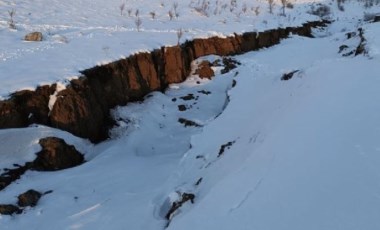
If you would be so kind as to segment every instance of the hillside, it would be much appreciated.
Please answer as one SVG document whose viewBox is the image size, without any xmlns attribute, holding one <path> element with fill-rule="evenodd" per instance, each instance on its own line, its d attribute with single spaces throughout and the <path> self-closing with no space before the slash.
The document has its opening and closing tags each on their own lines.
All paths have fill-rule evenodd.
<svg viewBox="0 0 380 230">
<path fill-rule="evenodd" d="M 17 180 L 0 191 L 0 204 L 17 204 L 17 196 L 31 188 L 44 194 L 36 206 L 23 208 L 20 214 L 0 215 L 0 229 L 142 229 L 146 230 L 169 229 L 176 230 L 199 229 L 269 229 L 319 229 L 338 230 L 359 229 L 374 230 L 380 228 L 380 145 L 379 63 L 380 59 L 380 24 L 368 16 L 380 14 L 380 4 L 365 8 L 363 2 L 347 1 L 343 4 L 344 11 L 339 10 L 336 2 L 320 1 L 331 10 L 324 18 L 332 22 L 325 27 L 313 29 L 313 37 L 293 35 L 274 46 L 231 57 L 236 66 L 225 71 L 222 57 L 215 55 L 203 56 L 192 63 L 193 71 L 183 83 L 171 84 L 165 92 L 152 92 L 142 100 L 114 108 L 110 113 L 115 121 L 108 140 L 95 144 L 64 131 L 36 124 L 26 128 L 0 130 L 0 174 L 34 160 L 41 149 L 39 139 L 52 136 L 62 138 L 84 155 L 85 162 L 79 166 L 57 171 L 28 170 Z M 33 89 L 38 85 L 60 82 L 61 90 L 67 87 L 68 79 L 78 78 L 80 71 L 98 64 L 105 64 L 141 51 L 150 51 L 163 45 L 172 46 L 177 44 L 179 30 L 184 32 L 178 42 L 218 35 L 223 37 L 236 33 L 265 31 L 279 27 L 298 26 L 308 21 L 322 20 L 318 15 L 309 14 L 321 6 L 307 0 L 292 2 L 294 8 L 286 8 L 283 16 L 280 2 L 275 2 L 273 13 L 268 12 L 268 1 L 211 1 L 206 8 L 201 1 L 168 1 L 149 2 L 142 0 L 105 2 L 101 1 L 0 1 L 0 36 L 5 39 L 0 40 L 0 95 L 4 100 L 13 92 L 23 89 Z M 215 75 L 211 78 L 201 78 L 196 70 L 203 61 L 214 63 L 211 67 Z M 45 39 L 40 42 L 22 42 L 24 34 L 33 31 L 42 31 Z M 8 10 L 16 9 L 14 18 L 16 29 L 9 29 Z M 136 28 L 136 18 L 142 19 L 141 28 Z M 171 21 L 168 11 L 178 13 Z"/>
</svg>

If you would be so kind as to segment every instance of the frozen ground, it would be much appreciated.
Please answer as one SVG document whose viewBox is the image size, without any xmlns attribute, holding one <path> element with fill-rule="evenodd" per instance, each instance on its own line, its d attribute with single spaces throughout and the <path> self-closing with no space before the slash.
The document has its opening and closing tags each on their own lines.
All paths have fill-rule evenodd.
<svg viewBox="0 0 380 230">
<path fill-rule="evenodd" d="M 197 85 L 197 76 L 191 76 L 186 82 L 173 86 L 164 94 L 155 92 L 143 102 L 117 108 L 112 112 L 119 123 L 112 131 L 113 139 L 95 146 L 86 141 L 64 132 L 41 126 L 0 131 L 0 168 L 32 159 L 33 153 L 39 150 L 38 141 L 41 137 L 53 135 L 64 138 L 67 142 L 74 145 L 85 154 L 87 162 L 79 167 L 56 172 L 27 172 L 21 179 L 0 192 L 0 203 L 15 203 L 17 195 L 29 189 L 54 192 L 43 197 L 37 207 L 31 208 L 16 216 L 0 216 L 0 229 L 26 229 L 51 230 L 53 225 L 56 229 L 137 229 L 151 230 L 164 229 L 167 224 L 165 217 L 172 201 L 182 192 L 195 194 L 195 204 L 186 203 L 173 216 L 167 229 L 177 230 L 210 229 L 231 229 L 290 230 L 319 229 L 333 230 L 380 229 L 380 106 L 379 102 L 380 23 L 368 24 L 360 21 L 364 10 L 355 3 L 347 3 L 345 13 L 333 11 L 337 20 L 325 30 L 315 31 L 316 38 L 292 37 L 273 47 L 235 57 L 242 65 L 225 75 L 218 74 L 213 80 L 203 80 Z M 357 31 L 358 26 L 364 28 L 368 55 L 342 57 L 338 52 L 340 46 L 345 44 L 351 49 L 358 45 L 359 38 L 346 39 L 345 33 Z M 79 57 L 85 54 L 73 48 L 52 48 L 46 51 L 58 56 L 76 52 L 72 65 L 68 63 L 65 68 L 74 73 L 78 61 L 87 62 L 78 69 L 106 59 L 101 55 L 88 56 L 85 61 Z M 126 48 L 125 54 L 159 45 L 176 43 L 175 30 L 161 34 L 164 40 L 141 36 L 140 42 Z M 13 46 L 68 46 L 76 42 L 81 43 L 80 37 L 74 36 L 70 42 L 62 44 L 47 40 L 42 43 L 26 43 L 10 38 L 10 34 L 21 36 L 27 29 L 12 32 L 5 28 L 0 33 L 5 34 L 11 51 Z M 93 26 L 105 26 L 100 18 L 113 8 L 117 20 L 118 1 L 115 7 L 105 6 L 94 18 Z M 177 121 L 180 117 L 197 122 L 202 127 L 185 127 Z M 199 23 L 199 32 L 188 36 L 205 36 L 210 25 Z M 16 59 L 2 61 L 0 69 L 12 69 Z M 139 36 L 145 32 L 129 31 L 116 31 L 120 39 L 129 33 Z M 282 74 L 299 69 L 289 81 L 281 81 Z M 106 36 L 103 29 L 89 29 L 90 34 L 99 31 L 99 43 Z M 79 13 L 72 16 L 75 26 L 86 26 L 80 19 Z M 61 80 L 67 76 L 58 69 L 59 77 L 43 79 L 47 81 Z M 21 52 L 18 62 L 25 63 L 29 54 Z M 191 93 L 199 99 L 185 100 L 180 98 Z M 68 4 L 57 7 L 59 13 L 72 6 Z M 46 16 L 52 24 L 65 21 Z M 181 17 L 166 24 L 181 25 Z M 177 109 L 182 103 L 189 109 L 182 112 Z M 35 84 L 42 79 L 27 78 Z M 8 6 L 8 2 L 0 1 L 1 7 Z M 95 41 L 94 36 L 81 41 Z M 221 153 L 221 146 L 231 144 Z M 32 9 L 43 3 L 37 0 Z M 4 95 L 9 89 L 1 85 Z M 98 43 L 88 44 L 89 50 Z M 369 9 L 379 13 L 379 7 Z M 62 54 L 54 53 L 57 49 L 62 49 Z M 96 1 L 87 8 L 95 8 Z M 142 1 L 133 1 L 137 7 Z M 45 50 L 38 53 L 44 57 Z M 218 32 L 228 33 L 227 29 Z M 237 84 L 233 88 L 233 79 Z"/>
</svg>

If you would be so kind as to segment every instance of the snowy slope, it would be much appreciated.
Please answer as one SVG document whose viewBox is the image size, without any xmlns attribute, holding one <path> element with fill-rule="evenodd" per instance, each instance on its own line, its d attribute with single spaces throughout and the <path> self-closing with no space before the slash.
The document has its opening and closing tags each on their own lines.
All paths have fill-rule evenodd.
<svg viewBox="0 0 380 230">
<path fill-rule="evenodd" d="M 207 182 L 196 191 L 199 197 L 196 204 L 175 218 L 168 229 L 379 229 L 380 201 L 379 193 L 380 189 L 379 177 L 380 151 L 379 145 L 380 129 L 379 119 L 380 113 L 378 84 L 380 79 L 378 68 L 379 58 L 368 59 L 367 57 L 341 58 L 336 53 L 340 44 L 344 41 L 342 33 L 334 36 L 320 39 L 296 38 L 285 41 L 282 45 L 258 52 L 244 55 L 240 59 L 245 67 L 239 74 L 237 86 L 230 93 L 231 102 L 220 118 L 205 128 L 201 134 L 194 137 L 192 144 L 196 147 L 187 154 L 188 161 L 193 162 L 183 173 L 190 183 L 202 176 Z M 235 139 L 236 143 L 221 160 L 216 157 L 220 145 Z M 282 72 L 301 68 L 302 73 L 287 82 L 279 81 Z M 193 156 L 200 152 L 205 153 L 206 163 L 197 161 Z M 291 60 L 284 62 L 284 54 L 291 52 L 294 55 Z M 216 132 L 221 134 L 206 142 L 204 137 L 209 137 Z M 177 181 L 173 183 L 179 184 L 183 181 L 182 176 Z M 210 167 L 204 168 L 209 162 L 214 162 Z M 307 49 L 299 50 L 299 45 Z"/>
<path fill-rule="evenodd" d="M 0 88 L 0 97 L 6 97 L 10 93 L 20 89 L 32 89 L 41 84 L 53 83 L 77 77 L 80 71 L 98 64 L 102 64 L 122 58 L 137 52 L 151 50 L 166 45 L 177 45 L 177 31 L 181 29 L 183 33 L 180 42 L 197 37 L 221 36 L 248 31 L 260 31 L 281 26 L 299 25 L 308 20 L 315 20 L 319 18 L 306 13 L 310 6 L 304 4 L 302 0 L 292 9 L 286 9 L 287 17 L 278 15 L 281 11 L 279 1 L 274 8 L 274 15 L 269 14 L 266 1 L 238 1 L 233 5 L 230 0 L 211 1 L 204 10 L 206 15 L 199 13 L 196 9 L 202 6 L 203 1 L 188 0 L 182 1 L 168 0 L 162 1 L 128 0 L 123 1 L 117 0 L 106 1 L 100 0 L 55 0 L 51 1 L 41 0 L 34 1 L 20 0 L 1 0 L 0 5 L 0 62 L 0 80 L 2 84 Z M 44 42 L 26 42 L 22 40 L 27 32 L 40 31 L 44 36 Z M 17 30 L 9 29 L 8 23 L 11 19 L 7 12 L 15 10 L 14 22 Z M 142 24 L 139 33 L 135 22 L 137 18 L 141 18 Z M 178 16 L 170 20 L 169 12 L 177 12 Z M 124 7 L 122 16 L 120 7 L 123 3 Z M 155 13 L 156 18 L 152 19 L 151 12 Z"/>
<path fill-rule="evenodd" d="M 152 93 L 142 102 L 117 108 L 112 112 L 119 125 L 112 130 L 112 139 L 95 146 L 68 133 L 41 126 L 0 131 L 0 168 L 9 167 L 14 163 L 30 161 L 39 149 L 38 140 L 46 136 L 61 137 L 85 154 L 87 162 L 79 167 L 55 172 L 28 172 L 19 180 L 0 192 L 0 204 L 15 203 L 17 195 L 29 189 L 54 192 L 43 197 L 36 207 L 27 209 L 20 215 L 0 217 L 0 229 L 92 229 L 135 229 L 154 230 L 166 228 L 176 230 L 199 229 L 320 229 L 337 230 L 360 229 L 375 230 L 380 228 L 380 136 L 379 73 L 380 23 L 367 24 L 361 20 L 364 10 L 356 3 L 347 3 L 345 12 L 334 11 L 332 16 L 337 20 L 325 30 L 315 31 L 316 39 L 294 36 L 273 47 L 235 57 L 242 65 L 227 74 L 218 73 L 211 81 L 191 76 L 186 82 L 172 86 L 164 93 Z M 158 45 L 176 43 L 175 28 L 153 38 L 146 33 L 119 29 L 105 41 L 109 29 L 92 27 L 104 27 L 117 21 L 117 7 L 105 6 L 99 11 L 100 2 L 77 1 L 78 9 L 87 7 L 92 14 L 90 23 L 80 16 L 81 12 L 74 11 L 70 26 L 84 28 L 76 30 L 72 28 L 73 38 L 66 45 L 49 40 L 39 44 L 15 42 L 29 27 L 16 31 L 0 30 L 0 34 L 5 34 L 9 44 L 3 53 L 7 55 L 24 45 L 36 48 L 51 44 L 53 48 L 36 53 L 41 56 L 33 61 L 24 50 L 10 59 L 3 60 L 0 70 L 10 73 L 17 70 L 15 62 L 35 67 L 43 57 L 49 59 L 49 55 L 71 61 L 75 64 L 49 61 L 52 65 L 45 70 L 31 68 L 43 78 L 20 76 L 21 84 L 5 77 L 1 89 L 5 96 L 10 88 L 17 89 L 48 81 L 61 80 L 85 66 L 105 60 L 105 55 L 95 55 L 91 50 L 100 44 L 115 45 L 115 52 L 110 50 L 111 59 L 142 49 L 149 49 Z M 368 55 L 342 57 L 338 52 L 341 45 L 348 45 L 350 49 L 356 47 L 360 40 L 357 36 L 347 40 L 346 32 L 357 32 L 358 27 L 363 27 Z M 37 26 L 45 20 L 51 20 L 47 25 L 64 24 L 63 17 L 49 17 L 38 10 L 43 0 L 34 2 L 20 1 L 25 8 L 19 10 L 21 15 L 33 8 L 38 16 L 29 16 Z M 194 204 L 187 202 L 172 215 L 169 225 L 165 217 L 173 200 L 182 192 L 195 194 Z M 68 3 L 59 5 L 57 0 L 46 7 L 47 12 L 63 13 L 76 8 Z M 139 43 L 126 45 L 125 52 L 115 42 L 129 34 Z M 209 23 L 199 23 L 200 30 L 190 36 L 210 35 Z M 230 33 L 235 29 L 243 31 L 247 25 L 242 22 L 217 32 Z M 195 122 L 202 127 L 186 127 L 177 121 L 181 117 Z M 190 23 L 191 10 L 187 19 L 179 17 L 173 24 L 195 26 Z M 289 81 L 281 81 L 282 74 L 299 70 Z M 88 29 L 93 36 L 80 38 L 74 35 Z M 11 8 L 11 2 L 0 1 L 0 6 Z M 144 1 L 127 1 L 139 8 Z M 185 100 L 180 98 L 192 94 L 198 99 Z M 114 10 L 115 15 L 106 20 L 100 20 Z M 189 108 L 185 111 L 178 111 L 179 104 Z M 367 11 L 380 12 L 379 6 Z M 268 21 L 268 28 L 272 17 L 261 16 Z M 67 37 L 65 30 L 54 28 Z M 210 61 L 219 57 L 204 57 Z M 67 75 L 60 67 L 68 69 Z"/>
</svg>

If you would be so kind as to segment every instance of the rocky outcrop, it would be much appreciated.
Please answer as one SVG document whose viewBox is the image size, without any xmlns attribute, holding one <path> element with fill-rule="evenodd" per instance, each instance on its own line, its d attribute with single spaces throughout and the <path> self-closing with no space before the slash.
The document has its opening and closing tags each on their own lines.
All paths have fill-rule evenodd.
<svg viewBox="0 0 380 230">
<path fill-rule="evenodd" d="M 108 130 L 113 124 L 108 111 L 118 105 L 124 105 L 131 101 L 142 100 L 144 96 L 150 92 L 158 90 L 163 91 L 169 84 L 182 82 L 190 74 L 192 61 L 199 57 L 212 54 L 224 56 L 241 54 L 245 52 L 256 50 L 278 44 L 281 39 L 285 38 L 290 34 L 312 37 L 311 28 L 326 25 L 326 21 L 308 22 L 299 27 L 289 28 L 281 28 L 258 33 L 250 32 L 223 38 L 217 37 L 188 41 L 179 46 L 159 48 L 149 53 L 139 53 L 103 66 L 98 66 L 82 71 L 83 76 L 78 79 L 72 81 L 68 87 L 58 93 L 56 102 L 50 113 L 48 107 L 49 96 L 55 92 L 55 85 L 38 87 L 35 91 L 23 91 L 13 94 L 9 100 L 0 102 L 0 128 L 24 127 L 34 123 L 42 124 L 68 131 L 77 136 L 89 139 L 94 142 L 102 141 L 108 137 Z"/>
<path fill-rule="evenodd" d="M 52 171 L 65 169 L 77 166 L 83 163 L 84 159 L 83 155 L 76 150 L 74 146 L 66 144 L 64 140 L 54 137 L 48 137 L 40 140 L 39 142 L 42 147 L 41 151 L 37 153 L 37 158 L 33 162 L 31 168 L 35 170 L 42 171 Z"/>
</svg>

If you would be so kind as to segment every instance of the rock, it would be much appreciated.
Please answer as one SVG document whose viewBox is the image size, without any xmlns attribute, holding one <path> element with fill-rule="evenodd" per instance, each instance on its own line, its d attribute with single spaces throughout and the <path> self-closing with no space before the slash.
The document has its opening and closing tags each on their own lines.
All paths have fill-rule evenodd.
<svg viewBox="0 0 380 230">
<path fill-rule="evenodd" d="M 296 71 L 292 71 L 288 73 L 283 74 L 283 76 L 281 78 L 282 81 L 286 81 L 292 79 L 293 75 L 298 72 L 300 71 L 298 70 L 294 70 Z"/>
<path fill-rule="evenodd" d="M 232 84 L 232 88 L 234 88 L 236 86 L 237 82 L 234 78 Z"/>
<path fill-rule="evenodd" d="M 17 180 L 25 173 L 28 168 L 28 166 L 26 165 L 24 166 L 16 165 L 16 168 L 7 170 L 6 172 L 0 175 L 0 191 L 4 189 L 6 187 L 13 182 Z"/>
<path fill-rule="evenodd" d="M 3 215 L 8 215 L 19 214 L 23 211 L 20 208 L 14 205 L 9 204 L 3 205 L 5 204 L 0 204 L 0 214 Z"/>
<path fill-rule="evenodd" d="M 38 202 L 42 195 L 40 192 L 33 190 L 28 190 L 28 191 L 18 196 L 18 205 L 21 207 L 25 207 L 29 206 L 32 207 L 36 206 Z"/>
<path fill-rule="evenodd" d="M 40 171 L 52 171 L 64 169 L 74 167 L 79 165 L 83 163 L 84 159 L 83 155 L 76 150 L 74 146 L 66 144 L 64 140 L 54 137 L 48 137 L 40 140 L 39 143 L 42 147 L 41 151 L 37 153 L 37 158 L 33 161 L 32 165 L 32 169 Z"/>
<path fill-rule="evenodd" d="M 236 66 L 241 64 L 237 61 L 231 58 L 228 58 L 224 57 L 222 61 L 224 66 L 224 69 L 221 70 L 221 73 L 224 74 L 229 72 L 233 69 L 237 68 L 238 67 Z"/>
<path fill-rule="evenodd" d="M 362 54 L 367 54 L 367 51 L 365 46 L 366 40 L 366 38 L 364 36 L 364 30 L 361 28 L 358 29 L 360 40 L 360 42 L 355 51 L 355 56 Z"/>
<path fill-rule="evenodd" d="M 208 95 L 212 93 L 209 91 L 204 90 L 200 90 L 200 91 L 197 92 L 203 94 L 205 95 Z"/>
<path fill-rule="evenodd" d="M 40 32 L 34 32 L 30 33 L 26 35 L 25 34 L 24 40 L 27 41 L 42 41 L 43 39 L 42 33 Z"/>
<path fill-rule="evenodd" d="M 218 156 L 219 157 L 223 155 L 226 149 L 227 150 L 231 148 L 231 146 L 237 141 L 229 141 L 231 142 L 227 142 L 226 144 L 221 145 L 221 147 L 219 151 Z"/>
<path fill-rule="evenodd" d="M 178 110 L 181 111 L 186 111 L 187 109 L 185 105 L 181 104 L 182 105 L 178 105 Z"/>
<path fill-rule="evenodd" d="M 215 76 L 214 72 L 211 67 L 211 63 L 208 61 L 202 61 L 198 66 L 198 67 L 195 72 L 195 74 L 198 74 L 200 78 L 204 78 L 211 79 L 211 77 Z"/>
<path fill-rule="evenodd" d="M 380 15 L 376 15 L 373 20 L 373 22 L 380 22 Z"/>
<path fill-rule="evenodd" d="M 183 118 L 179 118 L 178 121 L 178 122 L 182 124 L 186 127 L 190 126 L 195 127 L 200 127 L 202 126 L 197 123 L 193 121 Z"/>
<path fill-rule="evenodd" d="M 197 98 L 193 96 L 195 95 L 191 94 L 188 94 L 188 95 L 180 97 L 180 99 L 184 100 L 185 101 L 193 100 Z"/>
<path fill-rule="evenodd" d="M 178 209 L 185 203 L 189 201 L 193 204 L 194 203 L 195 195 L 191 193 L 185 193 L 181 194 L 181 199 L 172 203 L 172 205 L 170 209 L 166 215 L 166 219 L 169 220 L 172 218 L 172 214 Z"/>
<path fill-rule="evenodd" d="M 347 39 L 350 39 L 356 36 L 357 35 L 356 32 L 349 32 L 345 34 Z"/>
</svg>

